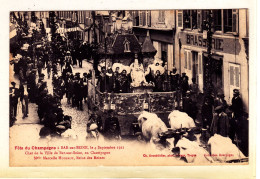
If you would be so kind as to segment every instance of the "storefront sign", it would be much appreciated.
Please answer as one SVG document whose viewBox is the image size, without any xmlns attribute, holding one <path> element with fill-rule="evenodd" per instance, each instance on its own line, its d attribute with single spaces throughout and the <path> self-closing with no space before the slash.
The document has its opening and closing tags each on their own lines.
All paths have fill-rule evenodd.
<svg viewBox="0 0 260 179">
<path fill-rule="evenodd" d="M 186 44 L 195 45 L 193 46 L 207 47 L 207 39 L 203 39 L 203 35 L 190 34 L 186 34 Z M 212 38 L 212 49 L 219 50 L 219 51 L 223 51 L 223 39 L 217 38 Z"/>
<path fill-rule="evenodd" d="M 224 34 L 224 35 L 219 36 L 213 35 L 212 40 L 212 51 L 215 52 L 221 52 L 231 54 L 239 54 L 241 49 L 241 44 L 239 43 L 239 39 L 231 35 Z M 202 48 L 205 50 L 207 49 L 207 39 L 204 39 L 203 37 L 203 33 L 195 33 L 187 32 L 183 31 L 185 32 L 180 32 L 180 38 L 182 45 L 186 45 L 191 46 Z"/>
</svg>

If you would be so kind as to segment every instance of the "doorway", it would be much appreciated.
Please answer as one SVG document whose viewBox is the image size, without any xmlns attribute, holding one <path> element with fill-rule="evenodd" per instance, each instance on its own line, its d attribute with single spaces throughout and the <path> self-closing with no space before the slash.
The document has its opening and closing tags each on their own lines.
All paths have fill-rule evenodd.
<svg viewBox="0 0 260 179">
<path fill-rule="evenodd" d="M 197 84 L 199 84 L 198 67 L 199 67 L 198 60 L 198 52 L 194 51 L 192 51 L 192 80 L 193 78 L 195 79 Z"/>
</svg>

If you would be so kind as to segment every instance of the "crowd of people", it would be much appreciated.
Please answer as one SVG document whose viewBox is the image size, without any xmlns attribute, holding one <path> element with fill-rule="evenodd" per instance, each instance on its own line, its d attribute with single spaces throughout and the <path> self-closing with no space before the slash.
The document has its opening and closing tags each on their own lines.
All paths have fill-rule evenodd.
<svg viewBox="0 0 260 179">
<path fill-rule="evenodd" d="M 19 88 L 15 81 L 12 81 L 10 89 L 10 124 L 12 126 L 17 116 L 17 107 L 20 102 L 22 109 L 23 119 L 27 118 L 29 113 L 29 102 L 37 104 L 38 108 L 37 112 L 41 123 L 45 127 L 41 134 L 46 137 L 47 133 L 43 131 L 50 131 L 53 134 L 60 134 L 71 127 L 72 116 L 65 115 L 60 101 L 66 96 L 68 106 L 69 105 L 83 111 L 83 101 L 87 104 L 86 110 L 92 109 L 86 127 L 86 132 L 91 136 L 93 131 L 104 135 L 110 139 L 121 139 L 121 134 L 120 125 L 114 110 L 108 110 L 108 117 L 104 120 L 98 112 L 100 110 L 96 107 L 92 108 L 88 100 L 88 83 L 92 78 L 92 72 L 90 71 L 82 74 L 73 72 L 76 64 L 82 69 L 82 59 L 91 59 L 90 44 L 84 43 L 80 44 L 75 40 L 73 45 L 69 45 L 58 36 L 49 43 L 43 33 L 38 40 L 26 41 L 23 44 L 20 38 L 12 55 L 17 57 L 17 61 L 10 62 L 14 65 L 14 72 L 19 76 Z M 100 92 L 119 93 L 127 93 L 132 92 L 132 83 L 138 80 L 142 86 L 144 82 L 153 85 L 153 92 L 164 92 L 175 91 L 177 95 L 176 99 L 179 103 L 179 110 L 186 112 L 197 124 L 200 118 L 202 128 L 206 129 L 211 135 L 218 134 L 226 137 L 230 137 L 234 143 L 243 136 L 241 130 L 243 117 L 244 117 L 242 100 L 239 95 L 239 90 L 235 89 L 231 106 L 228 106 L 223 93 L 204 93 L 202 99 L 196 79 L 192 79 L 192 84 L 189 84 L 189 79 L 186 73 L 178 74 L 175 67 L 169 73 L 166 69 L 163 74 L 159 69 L 155 71 L 148 66 L 146 73 L 139 61 L 135 59 L 130 72 L 124 69 L 120 70 L 118 66 L 114 71 L 110 68 L 101 67 L 101 72 L 97 74 L 98 84 Z M 48 91 L 46 79 L 52 79 L 53 90 L 52 94 Z M 47 69 L 47 77 L 44 76 L 43 70 Z M 201 106 L 198 105 L 198 101 L 204 99 Z M 62 126 L 65 128 L 59 128 L 56 126 Z M 141 75 L 142 79 L 137 80 Z M 156 62 L 155 66 L 160 65 Z M 38 44 L 39 40 L 42 43 Z M 135 74 L 140 73 L 140 75 Z"/>
<path fill-rule="evenodd" d="M 15 47 L 11 52 L 14 58 L 10 63 L 14 69 L 14 75 L 18 77 L 18 82 L 12 80 L 9 95 L 10 93 L 10 127 L 15 123 L 17 116 L 17 111 L 21 105 L 22 108 L 23 120 L 29 116 L 29 103 L 33 103 L 37 105 L 37 112 L 40 122 L 44 126 L 38 134 L 43 138 L 49 135 L 54 136 L 59 136 L 71 127 L 72 116 L 65 115 L 62 106 L 61 101 L 65 95 L 69 105 L 83 111 L 83 101 L 87 104 L 88 89 L 88 82 L 92 77 L 92 72 L 90 71 L 82 74 L 73 72 L 73 68 L 77 65 L 82 69 L 82 59 L 91 59 L 90 45 L 85 42 L 79 45 L 78 41 L 73 41 L 73 44 L 67 43 L 61 39 L 58 35 L 50 43 L 47 39 L 46 34 L 38 34 L 37 38 L 26 38 L 30 32 L 24 33 L 23 28 L 25 27 L 21 27 L 21 33 Z M 105 135 L 110 139 L 120 139 L 120 128 L 118 120 L 114 115 L 114 111 L 109 111 L 107 120 L 103 123 L 100 117 L 97 113 L 98 109 L 97 107 L 91 108 L 91 107 L 87 105 L 88 112 L 90 112 L 86 130 L 87 134 L 91 134 L 91 131 L 95 131 Z M 47 79 L 52 79 L 53 92 L 49 91 L 51 88 L 47 86 Z M 43 72 L 46 68 L 47 72 L 47 76 L 46 78 Z M 92 124 L 95 124 L 99 127 L 94 129 Z M 15 84 L 19 82 L 19 85 Z M 88 109 L 93 109 L 89 111 Z"/>
<path fill-rule="evenodd" d="M 181 92 L 183 96 L 185 96 L 187 91 L 188 90 L 190 86 L 188 83 L 188 76 L 184 73 L 183 72 L 181 77 L 177 72 L 176 68 L 175 68 L 171 71 L 169 75 L 168 75 L 166 71 L 162 74 L 161 74 L 160 70 L 157 70 L 153 73 L 151 69 L 147 68 L 147 73 L 142 73 L 146 76 L 144 76 L 145 80 L 139 80 L 141 84 L 139 85 L 141 86 L 145 86 L 143 82 L 147 83 L 148 84 L 153 84 L 151 85 L 152 87 L 154 92 L 164 92 L 175 91 L 177 90 Z M 101 71 L 98 76 L 98 85 L 101 93 L 105 92 L 112 93 L 110 92 L 119 93 L 129 93 L 133 91 L 131 84 L 132 84 L 134 80 L 136 80 L 134 76 L 126 70 L 125 69 L 121 69 L 117 66 L 114 71 L 109 67 L 108 67 L 107 71 L 105 67 L 101 67 Z M 140 76 L 135 77 L 140 79 Z"/>
</svg>

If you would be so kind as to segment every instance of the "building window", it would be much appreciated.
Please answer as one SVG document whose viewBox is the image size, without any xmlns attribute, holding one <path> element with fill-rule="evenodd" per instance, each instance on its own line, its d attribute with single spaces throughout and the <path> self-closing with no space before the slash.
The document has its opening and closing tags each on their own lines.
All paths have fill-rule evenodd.
<svg viewBox="0 0 260 179">
<path fill-rule="evenodd" d="M 238 32 L 238 10 L 226 9 L 224 11 L 223 9 L 223 13 L 224 27 L 224 32 Z"/>
<path fill-rule="evenodd" d="M 230 67 L 229 71 L 230 73 L 230 86 L 232 86 L 234 88 L 240 88 L 240 65 L 234 64 L 230 64 L 229 68 Z"/>
<path fill-rule="evenodd" d="M 150 26 L 150 22 L 149 11 L 140 11 L 139 14 L 139 26 Z"/>
<path fill-rule="evenodd" d="M 197 18 L 197 10 L 184 10 L 183 13 L 184 28 L 193 29 L 197 29 L 198 27 L 197 22 L 198 24 L 197 20 L 198 16 Z"/>
<path fill-rule="evenodd" d="M 159 11 L 159 15 L 158 22 L 161 23 L 165 23 L 165 12 L 166 11 L 163 10 Z"/>
<path fill-rule="evenodd" d="M 161 43 L 161 59 L 165 65 L 165 62 L 169 61 L 168 60 L 168 54 L 167 56 L 168 52 L 168 44 L 166 43 Z"/>
<path fill-rule="evenodd" d="M 151 11 L 147 11 L 147 26 L 150 27 L 151 27 Z"/>
<path fill-rule="evenodd" d="M 178 18 L 178 27 L 182 29 L 183 27 L 183 11 L 178 11 L 178 16 L 177 14 Z"/>
<path fill-rule="evenodd" d="M 183 12 L 183 16 L 184 28 L 187 28 L 191 29 L 191 13 L 190 12 L 192 11 L 188 10 L 184 10 Z"/>
<path fill-rule="evenodd" d="M 133 11 L 133 18 L 134 24 L 132 25 L 136 26 L 139 26 L 139 15 L 138 11 Z"/>
<path fill-rule="evenodd" d="M 222 31 L 222 14 L 221 10 L 213 10 L 213 19 L 214 27 L 215 31 Z"/>
</svg>

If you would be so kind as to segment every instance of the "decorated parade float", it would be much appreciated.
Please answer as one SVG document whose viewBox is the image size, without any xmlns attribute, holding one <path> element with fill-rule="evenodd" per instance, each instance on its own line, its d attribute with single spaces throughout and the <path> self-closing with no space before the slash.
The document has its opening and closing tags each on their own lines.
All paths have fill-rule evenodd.
<svg viewBox="0 0 260 179">
<path fill-rule="evenodd" d="M 176 92 L 174 91 L 154 92 L 155 83 L 147 80 L 149 75 L 155 75 L 159 70 L 160 74 L 165 74 L 165 69 L 162 65 L 162 61 L 153 58 L 157 52 L 153 45 L 147 32 L 147 36 L 141 46 L 134 34 L 126 34 L 124 35 L 120 34 L 116 35 L 111 46 L 108 43 L 106 51 L 100 47 L 99 51 L 101 55 L 101 59 L 98 68 L 100 72 L 105 68 L 107 72 L 112 70 L 114 74 L 118 72 L 119 74 L 124 71 L 131 80 L 128 91 L 126 92 L 115 91 L 111 92 L 106 90 L 102 92 L 100 85 L 96 84 L 94 97 L 95 105 L 97 105 L 101 111 L 105 112 L 111 109 L 117 113 L 119 118 L 124 118 L 124 124 L 129 123 L 129 125 L 123 125 L 122 132 L 129 136 L 133 131 L 129 130 L 129 126 L 136 122 L 137 116 L 144 110 L 157 114 L 167 121 L 167 116 L 178 104 L 176 101 Z M 106 81 L 105 86 L 109 85 L 109 81 Z M 91 94 L 90 90 L 88 94 Z"/>
</svg>

